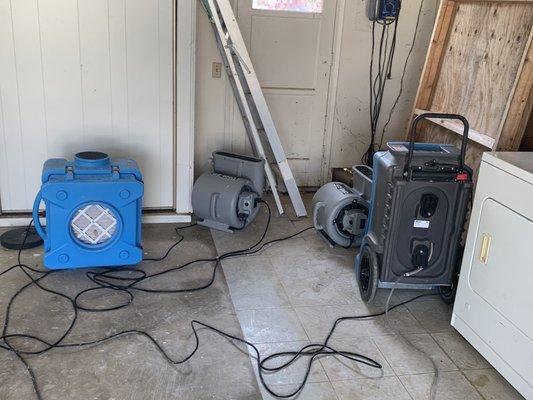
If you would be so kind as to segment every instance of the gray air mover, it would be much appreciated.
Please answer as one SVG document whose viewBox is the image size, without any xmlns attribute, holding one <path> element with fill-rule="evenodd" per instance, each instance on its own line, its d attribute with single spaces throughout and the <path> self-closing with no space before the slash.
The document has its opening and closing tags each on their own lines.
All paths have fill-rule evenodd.
<svg viewBox="0 0 533 400">
<path fill-rule="evenodd" d="M 198 219 L 198 224 L 223 231 L 230 232 L 244 228 L 254 219 L 259 210 L 259 205 L 265 185 L 264 170 L 264 160 L 253 157 L 220 151 L 214 151 L 213 156 L 213 172 L 201 175 L 195 182 L 192 193 L 192 203 L 193 211 Z"/>
<path fill-rule="evenodd" d="M 369 167 L 362 165 L 353 166 L 353 180 L 351 188 L 344 183 L 336 182 L 331 182 L 323 186 L 317 191 L 312 200 L 313 222 L 315 228 L 332 246 L 336 244 L 345 247 L 358 246 L 365 232 L 369 207 L 372 178 L 372 171 Z"/>
<path fill-rule="evenodd" d="M 460 253 L 460 242 L 472 187 L 472 170 L 463 164 L 468 137 L 468 122 L 461 115 L 428 113 L 419 116 L 414 120 L 410 134 L 410 142 L 388 142 L 388 151 L 376 152 L 373 162 L 372 202 L 368 226 L 356 262 L 356 272 L 362 298 L 366 301 L 372 301 L 378 287 L 390 287 L 426 289 L 437 287 L 449 289 L 457 275 L 457 266 Z M 425 118 L 452 119 L 460 120 L 464 126 L 461 151 L 451 144 L 414 143 L 416 127 Z"/>
</svg>

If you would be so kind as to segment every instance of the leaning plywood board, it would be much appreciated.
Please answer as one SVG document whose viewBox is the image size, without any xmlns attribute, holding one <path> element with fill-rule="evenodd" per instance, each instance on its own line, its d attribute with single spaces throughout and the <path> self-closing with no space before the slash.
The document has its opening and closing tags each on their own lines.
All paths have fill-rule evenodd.
<svg viewBox="0 0 533 400">
<path fill-rule="evenodd" d="M 493 150 L 514 150 L 518 149 L 533 104 L 532 87 L 533 71 L 532 62 L 533 2 L 506 1 L 442 0 L 439 12 L 414 106 L 413 116 L 424 111 L 454 113 L 462 114 L 469 120 L 471 129 L 467 160 L 477 169 L 482 152 Z M 453 124 L 441 123 L 437 120 L 423 125 L 422 133 L 417 138 L 422 141 L 457 142 L 461 139 Z"/>
</svg>

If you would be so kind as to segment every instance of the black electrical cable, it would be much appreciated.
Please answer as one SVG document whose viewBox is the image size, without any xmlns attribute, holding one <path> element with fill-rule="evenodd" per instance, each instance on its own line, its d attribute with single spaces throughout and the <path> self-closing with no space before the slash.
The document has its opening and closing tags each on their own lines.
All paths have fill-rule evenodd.
<svg viewBox="0 0 533 400">
<path fill-rule="evenodd" d="M 387 79 L 391 79 L 392 77 L 392 67 L 396 48 L 397 36 L 397 31 L 399 20 L 399 13 L 398 15 L 395 19 L 394 24 L 393 38 L 391 46 L 389 62 L 387 70 Z"/>
<path fill-rule="evenodd" d="M 198 223 L 194 223 L 184 227 L 176 227 L 175 230 L 179 238 L 178 239 L 175 243 L 170 246 L 163 256 L 156 258 L 143 258 L 143 261 L 162 261 L 167 258 L 171 251 L 184 240 L 184 237 L 180 234 L 179 230 L 183 230 L 196 226 L 197 224 Z"/>
<path fill-rule="evenodd" d="M 391 78 L 391 74 L 395 50 L 396 48 L 398 23 L 401 6 L 400 1 L 397 15 L 394 19 L 378 20 L 372 20 L 371 37 L 371 50 L 369 72 L 370 101 L 369 105 L 370 123 L 370 140 L 368 148 L 361 158 L 361 162 L 369 166 L 372 166 L 374 151 L 375 153 L 377 130 L 381 112 L 387 80 Z M 379 48 L 377 52 L 377 66 L 375 66 L 376 50 L 376 25 L 382 26 L 379 42 Z M 392 37 L 389 41 L 389 26 L 394 24 Z M 377 8 L 379 3 L 376 3 L 375 15 L 378 15 Z M 376 70 L 376 74 L 374 76 L 374 70 Z"/>
<path fill-rule="evenodd" d="M 382 29 L 379 44 L 379 48 L 377 60 L 377 73 L 375 77 L 374 76 L 375 31 L 376 21 L 373 21 L 372 26 L 372 44 L 370 68 L 369 74 L 370 86 L 370 104 L 369 108 L 370 114 L 370 126 L 371 134 L 369 146 L 362 160 L 366 165 L 371 165 L 374 151 L 374 144 L 381 107 L 386 80 L 382 78 L 386 71 L 388 62 L 387 61 L 387 56 L 383 53 L 388 46 L 388 25 L 382 24 Z"/>
<path fill-rule="evenodd" d="M 87 271 L 87 276 L 99 286 L 87 289 L 80 292 L 73 298 L 65 294 L 45 287 L 41 281 L 58 271 L 42 271 L 36 270 L 26 265 L 21 262 L 21 253 L 30 228 L 32 223 L 28 225 L 23 243 L 18 252 L 17 264 L 0 273 L 1 275 L 19 268 L 31 281 L 22 286 L 10 299 L 7 305 L 5 318 L 2 332 L 0 348 L 13 352 L 26 368 L 31 378 L 37 397 L 42 399 L 35 375 L 24 356 L 40 354 L 60 346 L 61 342 L 70 334 L 77 320 L 79 311 L 103 312 L 125 307 L 134 299 L 131 289 L 160 293 L 174 293 L 195 291 L 207 288 L 214 282 L 216 271 L 222 259 L 235 256 L 253 254 L 263 249 L 266 245 L 291 238 L 311 228 L 307 228 L 285 238 L 272 240 L 259 247 L 266 236 L 271 221 L 271 211 L 269 205 L 265 202 L 261 202 L 266 205 L 268 212 L 267 223 L 260 239 L 255 244 L 244 249 L 225 253 L 219 257 L 194 260 L 183 265 L 149 275 L 140 270 L 129 269 L 141 273 L 141 276 L 134 279 L 112 276 L 112 279 L 121 279 L 132 282 L 125 285 L 113 284 L 99 280 L 94 277 L 109 276 L 110 271 L 123 271 L 128 269 L 116 270 L 106 269 L 102 272 Z M 61 297 L 69 301 L 73 310 L 73 317 L 65 332 L 55 341 L 49 342 L 33 335 L 14 333 L 9 333 L 9 325 L 12 306 L 20 294 L 33 285 L 44 291 Z M 208 282 L 198 287 L 173 290 L 152 290 L 144 288 L 134 288 L 135 284 L 149 278 L 162 275 L 169 272 L 181 269 L 198 262 L 215 262 L 212 275 Z M 78 302 L 81 295 L 93 290 L 100 290 L 106 288 L 126 292 L 130 295 L 127 303 L 107 308 L 96 308 L 79 306 Z M 13 338 L 22 338 L 39 342 L 47 346 L 37 350 L 28 351 L 15 348 L 9 341 Z M 27 271 L 43 274 L 36 279 Z M 161 259 L 165 258 L 176 245 L 174 243 Z"/>
<path fill-rule="evenodd" d="M 321 356 L 338 356 L 376 368 L 382 368 L 377 361 L 358 353 L 337 350 L 328 344 L 337 326 L 344 321 L 378 317 L 393 309 L 429 294 L 424 294 L 395 305 L 382 312 L 368 315 L 337 318 L 323 343 L 306 345 L 299 350 L 274 353 L 264 358 L 254 344 L 242 338 L 229 334 L 201 321 L 193 320 L 191 326 L 195 339 L 193 350 L 182 359 L 174 360 L 148 332 L 134 329 L 122 331 L 112 335 L 90 341 L 75 343 L 63 343 L 72 330 L 79 316 L 79 311 L 102 312 L 124 307 L 131 303 L 103 309 L 79 306 L 78 302 L 80 295 L 88 290 L 81 291 L 74 298 L 43 286 L 42 281 L 57 271 L 41 271 L 28 267 L 21 262 L 22 245 L 18 255 L 18 264 L 4 271 L 0 275 L 19 267 L 31 281 L 22 286 L 9 300 L 6 312 L 0 347 L 15 354 L 28 371 L 38 400 L 43 399 L 36 377 L 25 356 L 42 354 L 55 348 L 79 348 L 93 346 L 127 335 L 139 335 L 148 339 L 169 363 L 182 364 L 194 356 L 200 345 L 197 326 L 206 328 L 229 339 L 245 344 L 253 349 L 257 361 L 258 375 L 267 392 L 278 398 L 290 398 L 299 393 L 307 382 L 313 363 Z M 263 242 L 270 226 L 271 212 L 269 205 L 264 202 L 268 210 L 268 219 L 260 239 L 251 246 L 241 250 L 227 252 L 218 257 L 195 260 L 176 267 L 149 275 L 139 269 L 107 269 L 103 272 L 87 271 L 87 277 L 99 286 L 91 289 L 109 289 L 128 292 L 133 300 L 132 289 L 158 293 L 177 293 L 198 290 L 208 287 L 213 283 L 217 267 L 223 259 L 256 254 L 271 244 L 290 239 L 314 228 L 309 227 L 285 237 Z M 33 285 L 44 291 L 68 299 L 73 309 L 73 318 L 65 331 L 57 340 L 49 341 L 34 335 L 8 332 L 11 310 L 13 304 L 18 296 Z M 190 289 L 160 290 L 134 287 L 136 284 L 153 277 L 184 268 L 197 262 L 215 262 L 213 273 L 207 283 Z M 275 393 L 265 381 L 263 374 L 280 371 L 292 364 L 301 357 L 309 357 L 303 380 L 297 389 L 287 394 Z M 10 339 L 24 339 L 36 342 L 43 346 L 38 350 L 26 350 L 18 349 L 10 343 Z M 134 278 L 118 276 L 111 272 L 134 271 L 140 275 Z M 282 357 L 291 357 L 288 361 L 276 366 L 268 366 L 267 363 Z M 176 245 L 174 243 L 161 259 L 165 258 Z M 43 274 L 36 278 L 27 271 Z M 120 282 L 130 282 L 127 284 L 111 283 L 108 279 Z"/>
<path fill-rule="evenodd" d="M 416 22 L 412 40 L 410 48 L 405 60 L 404 59 L 404 63 L 401 77 L 399 90 L 392 107 L 390 109 L 386 123 L 383 125 L 382 132 L 379 144 L 380 149 L 382 147 L 386 129 L 390 123 L 393 114 L 398 104 L 403 91 L 404 80 L 406 73 L 406 71 L 411 55 L 413 52 L 417 36 L 421 16 L 424 2 L 424 0 L 421 0 L 419 8 Z"/>
<path fill-rule="evenodd" d="M 261 369 L 270 372 L 280 371 L 295 362 L 299 357 L 306 356 L 310 357 L 303 380 L 295 390 L 290 393 L 282 395 L 272 391 L 265 382 L 261 370 L 259 374 L 262 383 L 267 391 L 274 396 L 281 398 L 289 398 L 295 396 L 302 390 L 306 383 L 312 367 L 312 363 L 320 356 L 335 355 L 341 356 L 350 360 L 365 364 L 375 368 L 382 368 L 381 364 L 370 358 L 356 353 L 345 351 L 339 351 L 329 346 L 329 342 L 339 324 L 346 321 L 350 321 L 375 318 L 384 315 L 394 309 L 409 303 L 423 297 L 432 296 L 437 295 L 432 293 L 422 294 L 408 300 L 399 303 L 392 306 L 387 310 L 376 313 L 357 316 L 345 316 L 336 319 L 324 341 L 325 342 L 306 345 L 297 351 L 287 351 L 274 353 L 262 359 L 258 358 L 258 364 Z M 269 368 L 264 365 L 267 361 L 282 357 L 288 356 L 292 357 L 289 360 L 278 366 Z"/>
</svg>

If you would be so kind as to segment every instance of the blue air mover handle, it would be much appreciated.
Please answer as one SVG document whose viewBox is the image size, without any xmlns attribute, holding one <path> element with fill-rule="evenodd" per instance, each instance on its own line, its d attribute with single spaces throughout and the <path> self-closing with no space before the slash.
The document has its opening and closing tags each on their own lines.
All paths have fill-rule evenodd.
<svg viewBox="0 0 533 400">
<path fill-rule="evenodd" d="M 42 197 L 41 190 L 39 190 L 34 201 L 33 207 L 32 214 L 33 219 L 35 228 L 40 237 L 44 240 L 46 240 L 47 236 L 47 235 L 44 229 L 40 223 L 39 216 L 39 207 Z"/>
<path fill-rule="evenodd" d="M 409 136 L 409 150 L 406 165 L 406 171 L 410 177 L 411 163 L 415 145 L 416 129 L 419 122 L 424 119 L 432 118 L 460 120 L 464 127 L 462 138 L 462 143 L 458 160 L 460 169 L 462 172 L 464 169 L 464 164 L 467 142 L 468 140 L 469 124 L 467 120 L 464 116 L 458 114 L 438 113 L 424 113 L 417 116 L 414 120 L 412 124 Z"/>
</svg>

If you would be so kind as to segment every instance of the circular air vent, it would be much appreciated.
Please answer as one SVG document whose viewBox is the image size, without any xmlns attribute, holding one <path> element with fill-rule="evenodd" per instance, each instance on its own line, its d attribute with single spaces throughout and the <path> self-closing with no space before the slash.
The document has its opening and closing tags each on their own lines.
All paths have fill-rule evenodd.
<svg viewBox="0 0 533 400">
<path fill-rule="evenodd" d="M 77 210 L 72 219 L 70 225 L 71 233 L 80 241 L 89 245 L 96 245 L 104 243 L 113 238 L 117 230 L 117 218 L 111 210 L 103 205 L 99 204 L 88 204 Z"/>
</svg>

